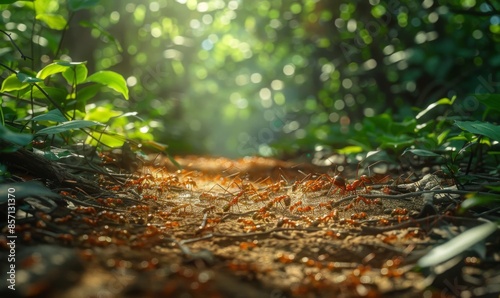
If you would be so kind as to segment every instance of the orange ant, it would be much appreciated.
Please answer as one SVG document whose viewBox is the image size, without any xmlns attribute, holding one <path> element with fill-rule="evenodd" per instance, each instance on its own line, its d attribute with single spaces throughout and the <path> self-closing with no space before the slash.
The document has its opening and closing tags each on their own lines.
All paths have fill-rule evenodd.
<svg viewBox="0 0 500 298">
<path fill-rule="evenodd" d="M 295 191 L 299 189 L 303 183 L 305 181 L 311 177 L 313 175 L 311 174 L 307 174 L 303 179 L 299 181 L 295 181 L 292 186 L 292 191 Z"/>
<path fill-rule="evenodd" d="M 325 223 L 332 219 L 337 219 L 338 217 L 338 211 L 336 208 L 329 213 L 320 218 L 320 221 Z"/>
<path fill-rule="evenodd" d="M 298 206 L 302 205 L 302 201 L 299 201 L 295 203 L 291 206 L 290 207 L 289 209 L 291 213 L 297 206 Z"/>
<path fill-rule="evenodd" d="M 383 218 L 379 220 L 378 223 L 379 225 L 383 225 L 386 226 L 390 224 L 389 220 Z"/>
<path fill-rule="evenodd" d="M 368 205 L 376 204 L 380 205 L 382 204 L 380 200 L 380 199 L 377 198 L 373 200 L 368 199 L 362 196 L 357 196 L 352 202 L 345 207 L 345 210 L 349 210 L 349 209 L 353 208 L 353 206 L 357 204 L 361 201 Z"/>
<path fill-rule="evenodd" d="M 295 258 L 295 255 L 293 254 L 289 254 L 279 253 L 277 256 L 276 260 L 283 264 L 288 264 L 293 262 Z"/>
<path fill-rule="evenodd" d="M 143 195 L 143 199 L 146 200 L 152 200 L 157 201 L 158 199 L 158 197 L 154 195 Z"/>
<path fill-rule="evenodd" d="M 282 180 L 279 181 L 266 187 L 266 189 L 274 192 L 278 192 L 280 191 L 282 187 L 286 186 L 286 181 Z"/>
<path fill-rule="evenodd" d="M 191 177 L 187 177 L 186 181 L 183 184 L 185 188 L 190 190 L 194 189 L 197 185 L 195 181 Z"/>
<path fill-rule="evenodd" d="M 265 201 L 269 199 L 269 191 L 262 191 L 264 192 L 257 193 L 257 197 L 259 197 L 253 200 L 256 203 Z"/>
<path fill-rule="evenodd" d="M 85 214 L 95 214 L 97 213 L 94 207 L 91 207 L 79 206 L 74 210 L 78 213 Z"/>
<path fill-rule="evenodd" d="M 324 207 L 328 210 L 331 210 L 332 208 L 331 203 L 333 202 L 331 201 L 327 202 L 321 202 L 318 204 L 318 208 L 321 209 L 323 207 Z"/>
<path fill-rule="evenodd" d="M 365 188 L 366 191 L 367 189 L 365 183 L 370 183 L 372 182 L 370 178 L 367 178 L 369 177 L 365 175 L 361 175 L 359 180 L 355 180 L 350 184 L 346 184 L 346 185 L 345 189 L 348 191 L 354 191 L 360 186 L 366 187 Z"/>
<path fill-rule="evenodd" d="M 264 219 L 274 215 L 268 211 L 270 209 L 266 206 L 261 208 L 251 217 L 255 220 L 258 219 Z"/>
<path fill-rule="evenodd" d="M 253 242 L 243 242 L 241 243 L 240 244 L 240 249 L 243 250 L 249 250 L 254 248 L 257 247 L 257 243 Z"/>
<path fill-rule="evenodd" d="M 218 196 L 215 195 L 207 192 L 202 192 L 204 193 L 201 193 L 199 198 L 201 199 L 205 199 L 214 201 L 218 199 Z"/>
<path fill-rule="evenodd" d="M 179 227 L 180 226 L 179 222 L 175 221 L 167 221 L 163 226 L 168 229 L 175 228 Z"/>
<path fill-rule="evenodd" d="M 59 218 L 55 218 L 54 221 L 56 223 L 64 223 L 72 219 L 72 216 L 70 215 L 66 215 L 66 216 Z"/>
<path fill-rule="evenodd" d="M 368 192 L 369 191 L 365 183 L 370 183 L 372 182 L 370 178 L 366 175 L 362 175 L 359 179 L 355 180 L 351 183 L 348 183 L 346 179 L 339 175 L 335 175 L 337 176 L 334 176 L 332 181 L 335 186 L 334 193 L 336 189 L 340 189 L 342 193 L 353 191 L 355 192 L 358 187 L 362 186 L 364 187 L 366 192 Z M 331 191 L 330 189 L 329 194 Z"/>
<path fill-rule="evenodd" d="M 351 219 L 365 219 L 367 217 L 367 213 L 365 212 L 362 212 L 354 214 L 351 215 Z"/>
<path fill-rule="evenodd" d="M 314 180 L 310 180 L 305 182 L 302 187 L 302 191 L 305 192 L 315 192 L 330 187 L 331 189 L 331 183 L 334 181 L 327 174 L 323 174 Z"/>
<path fill-rule="evenodd" d="M 149 206 L 145 205 L 134 205 L 130 207 L 127 209 L 131 212 L 148 212 L 149 210 Z"/>
<path fill-rule="evenodd" d="M 257 229 L 257 225 L 255 224 L 253 220 L 241 218 L 240 218 L 236 221 L 243 224 L 243 228 L 248 231 L 255 231 Z"/>
<path fill-rule="evenodd" d="M 406 215 L 408 212 L 408 210 L 404 208 L 395 208 L 397 209 L 393 209 L 391 213 L 391 216 L 398 215 Z"/>
<path fill-rule="evenodd" d="M 222 209 L 223 209 L 224 212 L 228 212 L 231 208 L 231 207 L 235 205 L 238 206 L 238 209 L 240 211 L 239 205 L 238 205 L 239 199 L 243 196 L 244 192 L 245 191 L 240 191 L 228 204 L 224 205 Z"/>
<path fill-rule="evenodd" d="M 269 208 L 270 208 L 275 205 L 274 204 L 278 203 L 283 204 L 280 202 L 284 202 L 285 206 L 290 206 L 291 200 L 291 199 L 289 195 L 283 195 L 281 196 L 275 197 L 273 201 L 269 202 L 268 207 Z"/>
<path fill-rule="evenodd" d="M 184 213 L 187 207 L 191 207 L 191 209 L 193 208 L 191 204 L 187 203 L 185 204 L 181 204 L 171 209 L 170 212 L 176 212 L 180 210 L 180 209 L 184 209 L 183 210 Z"/>
<path fill-rule="evenodd" d="M 359 203 L 361 201 L 368 205 L 372 205 L 374 204 L 381 205 L 382 203 L 379 198 L 374 199 L 372 200 L 368 199 L 365 197 L 361 196 L 357 196 L 356 200 L 355 198 L 355 203 Z"/>
<path fill-rule="evenodd" d="M 353 219 L 348 219 L 342 218 L 339 223 L 342 224 L 349 224 L 355 226 L 359 225 L 359 222 Z"/>
<path fill-rule="evenodd" d="M 293 228 L 297 226 L 296 222 L 289 219 L 290 218 L 283 217 L 279 219 L 277 223 L 277 227 L 289 227 Z"/>
<path fill-rule="evenodd" d="M 299 207 L 295 210 L 298 212 L 309 212 L 314 210 L 314 207 L 309 205 L 308 206 L 300 207 Z"/>
</svg>

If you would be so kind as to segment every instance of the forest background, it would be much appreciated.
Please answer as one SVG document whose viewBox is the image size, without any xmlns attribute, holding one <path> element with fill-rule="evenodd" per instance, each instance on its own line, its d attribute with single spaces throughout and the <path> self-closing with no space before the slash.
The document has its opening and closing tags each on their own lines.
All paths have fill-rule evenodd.
<svg viewBox="0 0 500 298">
<path fill-rule="evenodd" d="M 124 1 L 69 1 L 38 0 L 32 1 L 3 1 L 1 17 L 5 32 L 0 60 L 16 69 L 40 70 L 55 59 L 85 63 L 89 74 L 110 69 L 123 77 L 130 92 L 125 101 L 113 87 L 95 97 L 97 89 L 77 99 L 81 118 L 107 123 L 110 130 L 131 139 L 165 143 L 170 154 L 207 154 L 234 157 L 250 155 L 289 157 L 324 150 L 337 150 L 342 153 L 365 152 L 379 148 L 400 154 L 406 148 L 436 149 L 443 144 L 448 131 L 436 129 L 440 116 L 456 119 L 494 119 L 499 113 L 484 101 L 498 101 L 500 53 L 500 8 L 489 1 L 457 0 L 419 2 L 402 0 L 339 1 L 317 0 L 286 1 L 196 0 Z M 4 98 L 3 121 L 26 118 L 32 113 L 30 104 Z M 110 147 L 120 147 L 122 140 L 102 139 Z M 115 120 L 119 114 L 137 112 L 136 116 Z M 30 60 L 25 58 L 9 42 L 10 37 Z M 424 108 L 434 103 L 432 113 L 421 113 Z M 12 74 L 4 68 L 3 79 Z M 50 107 L 41 107 L 39 111 L 48 111 Z M 59 100 L 66 105 L 67 97 Z M 41 123 L 35 130 L 46 127 Z"/>
</svg>

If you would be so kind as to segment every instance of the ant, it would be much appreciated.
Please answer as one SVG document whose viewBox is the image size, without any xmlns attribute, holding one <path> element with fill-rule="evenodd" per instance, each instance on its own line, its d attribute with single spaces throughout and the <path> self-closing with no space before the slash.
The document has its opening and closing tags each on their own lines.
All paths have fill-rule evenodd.
<svg viewBox="0 0 500 298">
<path fill-rule="evenodd" d="M 186 181 L 183 182 L 184 187 L 189 190 L 193 190 L 193 189 L 198 186 L 197 185 L 193 178 L 189 177 L 188 178 L 187 176 Z"/>
<path fill-rule="evenodd" d="M 279 219 L 277 223 L 277 227 L 289 227 L 294 228 L 298 225 L 297 224 L 296 222 L 289 219 L 290 218 L 283 217 Z"/>
<path fill-rule="evenodd" d="M 283 195 L 281 196 L 275 197 L 274 200 L 268 203 L 267 207 L 270 208 L 275 204 L 278 203 L 283 204 L 281 203 L 282 201 L 285 205 L 286 206 L 290 206 L 291 200 L 290 196 L 288 195 Z"/>
<path fill-rule="evenodd" d="M 368 216 L 366 212 L 361 212 L 359 213 L 353 214 L 351 215 L 351 219 L 364 219 L 368 217 L 366 216 Z"/>
<path fill-rule="evenodd" d="M 373 200 L 368 199 L 362 196 L 357 196 L 352 202 L 345 207 L 345 210 L 349 210 L 349 209 L 353 208 L 353 206 L 357 204 L 361 201 L 363 201 L 365 204 L 370 205 L 375 204 L 380 205 L 382 204 L 380 200 L 380 199 L 377 198 Z"/>
<path fill-rule="evenodd" d="M 200 200 L 203 199 L 211 201 L 216 201 L 214 200 L 222 199 L 220 197 L 214 194 L 208 192 L 205 192 L 201 193 L 199 198 Z"/>
<path fill-rule="evenodd" d="M 397 209 L 393 209 L 391 213 L 391 216 L 398 215 L 404 215 L 408 214 L 408 210 L 405 208 L 395 208 Z"/>
<path fill-rule="evenodd" d="M 338 189 L 340 189 L 342 194 L 343 193 L 353 191 L 355 192 L 358 187 L 362 186 L 364 187 L 366 192 L 370 192 L 365 183 L 370 183 L 372 182 L 370 178 L 366 175 L 362 175 L 359 179 L 355 180 L 351 183 L 349 183 L 346 179 L 339 175 L 337 175 L 333 177 L 332 182 L 335 187 L 333 191 L 334 192 Z M 330 189 L 328 193 L 330 193 L 332 189 Z"/>
<path fill-rule="evenodd" d="M 348 219 L 342 218 L 339 223 L 342 224 L 349 224 L 353 226 L 355 226 L 359 225 L 359 222 L 357 220 L 353 219 Z"/>
<path fill-rule="evenodd" d="M 67 222 L 72 219 L 72 216 L 70 215 L 66 215 L 66 216 L 59 218 L 55 218 L 54 221 L 56 223 L 63 223 Z"/>
<path fill-rule="evenodd" d="M 264 191 L 256 194 L 257 198 L 256 198 L 252 200 L 256 203 L 265 201 L 269 200 L 269 196 L 270 192 L 268 191 Z"/>
<path fill-rule="evenodd" d="M 254 220 L 259 219 L 264 219 L 269 217 L 273 217 L 276 216 L 272 213 L 268 211 L 270 209 L 266 206 L 261 208 L 255 213 L 254 213 L 252 217 Z"/>
<path fill-rule="evenodd" d="M 320 222 L 327 223 L 329 220 L 333 220 L 338 218 L 338 211 L 337 209 L 333 209 L 331 212 L 326 215 L 325 215 L 320 218 L 319 219 Z"/>
<path fill-rule="evenodd" d="M 309 205 L 308 206 L 300 207 L 299 207 L 295 210 L 298 212 L 309 212 L 314 210 L 314 207 Z"/>
<path fill-rule="evenodd" d="M 134 205 L 130 207 L 127 209 L 131 212 L 138 212 L 140 211 L 145 212 L 149 212 L 149 206 L 147 205 Z"/>
<path fill-rule="evenodd" d="M 258 226 L 255 224 L 253 220 L 249 219 L 240 218 L 236 221 L 242 223 L 243 225 L 242 227 L 247 231 L 254 231 L 256 230 Z"/>
<path fill-rule="evenodd" d="M 240 249 L 243 250 L 250 250 L 256 247 L 257 247 L 257 243 L 255 242 L 241 242 L 240 245 Z"/>
<path fill-rule="evenodd" d="M 86 214 L 95 214 L 97 213 L 95 208 L 93 207 L 78 206 L 75 210 L 77 213 Z"/>
<path fill-rule="evenodd" d="M 184 213 L 187 207 L 191 207 L 191 209 L 193 209 L 192 205 L 188 203 L 184 204 L 181 204 L 171 209 L 170 212 L 176 212 L 180 210 L 180 209 L 184 209 L 183 210 Z"/>
<path fill-rule="evenodd" d="M 143 195 L 143 200 L 152 200 L 157 201 L 158 199 L 159 198 L 155 195 Z"/>
<path fill-rule="evenodd" d="M 289 209 L 291 213 L 297 206 L 298 206 L 302 205 L 302 201 L 299 201 L 295 203 L 291 206 L 290 207 Z"/>
<path fill-rule="evenodd" d="M 231 208 L 231 207 L 235 205 L 237 206 L 239 211 L 241 211 L 238 204 L 239 200 L 239 198 L 245 193 L 242 191 L 236 195 L 229 203 L 223 206 L 223 208 L 222 208 L 224 212 L 228 212 Z"/>
<path fill-rule="evenodd" d="M 332 205 L 331 207 L 332 201 L 327 201 L 329 202 L 320 202 L 317 207 L 320 209 L 323 207 L 324 207 L 328 210 L 332 210 Z"/>
<path fill-rule="evenodd" d="M 285 180 L 281 180 L 277 182 L 266 187 L 266 190 L 269 190 L 273 192 L 277 192 L 281 191 L 282 187 L 283 187 L 287 185 L 287 182 Z"/>
</svg>

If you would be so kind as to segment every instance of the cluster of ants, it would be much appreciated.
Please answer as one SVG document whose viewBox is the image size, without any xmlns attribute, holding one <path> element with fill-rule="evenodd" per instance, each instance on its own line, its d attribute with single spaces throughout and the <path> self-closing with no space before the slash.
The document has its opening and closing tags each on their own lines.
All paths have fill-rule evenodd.
<svg viewBox="0 0 500 298">
<path fill-rule="evenodd" d="M 202 224 L 197 232 L 199 234 L 205 231 L 213 231 L 214 225 L 220 223 L 224 217 L 230 214 L 241 215 L 252 214 L 251 218 L 241 217 L 237 221 L 245 232 L 254 232 L 258 230 L 265 230 L 263 226 L 256 223 L 257 220 L 267 222 L 271 219 L 276 219 L 276 227 L 293 228 L 300 226 L 298 219 L 310 226 L 317 226 L 321 223 L 325 224 L 332 220 L 338 219 L 338 210 L 332 207 L 333 198 L 354 194 L 355 198 L 343 209 L 348 210 L 360 202 L 363 202 L 368 205 L 381 204 L 380 199 L 368 199 L 362 195 L 372 191 L 373 180 L 367 176 L 363 175 L 351 182 L 340 175 L 331 176 L 327 174 L 307 175 L 302 179 L 291 183 L 282 175 L 280 181 L 274 182 L 267 178 L 253 183 L 238 176 L 223 179 L 219 177 L 213 179 L 222 183 L 213 185 L 208 191 L 199 191 L 192 172 L 179 171 L 175 174 L 147 174 L 139 178 L 128 181 L 125 186 L 136 188 L 141 193 L 144 201 L 162 201 L 158 199 L 170 190 L 174 191 L 183 190 L 191 191 L 198 200 L 182 201 L 171 200 L 168 206 L 163 210 L 161 218 L 165 219 L 170 215 L 188 215 L 187 210 L 207 215 L 219 217 L 209 219 L 212 225 Z M 311 204 L 307 204 L 305 200 L 299 198 L 298 194 L 314 193 L 319 191 L 328 198 L 332 199 Z M 358 220 L 367 219 L 366 211 L 352 214 L 350 218 L 341 219 L 342 223 L 356 225 Z M 327 214 L 313 218 L 306 216 L 324 208 L 328 210 Z M 213 192 L 214 187 L 219 187 L 223 192 Z M 128 208 L 131 212 L 138 211 Z M 242 213 L 242 206 L 246 207 Z"/>
<path fill-rule="evenodd" d="M 331 176 L 327 174 L 313 175 L 305 175 L 303 179 L 291 183 L 283 176 L 279 181 L 275 182 L 268 178 L 253 183 L 238 176 L 230 178 L 211 178 L 222 184 L 217 184 L 207 191 L 200 191 L 194 177 L 195 173 L 182 170 L 174 173 L 166 173 L 145 174 L 125 182 L 123 187 L 135 189 L 141 196 L 141 200 L 136 205 L 126 206 L 123 200 L 118 198 L 95 198 L 96 207 L 79 206 L 70 214 L 52 220 L 45 217 L 38 220 L 37 227 L 41 228 L 51 221 L 57 224 L 68 222 L 75 219 L 82 222 L 91 228 L 102 222 L 117 224 L 132 223 L 131 218 L 142 218 L 138 223 L 163 225 L 167 229 L 175 228 L 181 225 L 179 217 L 197 212 L 205 215 L 206 219 L 196 232 L 197 235 L 210 232 L 229 215 L 233 214 L 238 217 L 237 222 L 244 232 L 264 231 L 269 225 L 265 226 L 259 223 L 270 223 L 274 219 L 274 228 L 295 228 L 304 225 L 317 226 L 339 218 L 339 210 L 332 206 L 334 196 L 354 195 L 354 199 L 344 207 L 344 212 L 363 201 L 366 205 L 382 204 L 379 199 L 366 198 L 362 195 L 372 192 L 373 180 L 364 174 L 351 182 L 339 175 Z M 353 213 L 349 218 L 340 219 L 341 224 L 357 225 L 359 220 L 367 219 L 367 212 Z M 329 199 L 312 204 L 303 199 L 305 194 L 320 192 Z M 177 196 L 171 194 L 176 191 L 190 191 L 195 199 L 180 201 Z M 392 214 L 398 217 L 400 222 L 406 218 L 407 210 L 394 210 Z M 58 237 L 65 242 L 71 242 L 75 239 L 69 234 Z M 164 206 L 162 208 L 152 208 L 150 201 Z M 124 207 L 122 212 L 113 211 L 108 208 Z M 328 210 L 322 215 L 314 212 L 322 209 Z M 215 187 L 222 188 L 222 192 L 212 192 Z M 389 225 L 388 220 L 380 221 L 380 225 Z M 99 210 L 98 206 L 106 207 L 108 210 Z M 72 196 L 66 192 L 60 192 L 64 196 Z M 170 219 L 174 214 L 178 219 Z"/>
</svg>

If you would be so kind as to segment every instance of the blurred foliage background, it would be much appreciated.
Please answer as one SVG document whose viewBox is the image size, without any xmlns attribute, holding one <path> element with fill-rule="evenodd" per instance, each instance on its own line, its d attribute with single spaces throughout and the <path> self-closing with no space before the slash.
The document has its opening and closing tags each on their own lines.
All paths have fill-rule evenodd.
<svg viewBox="0 0 500 298">
<path fill-rule="evenodd" d="M 130 101 L 117 100 L 111 95 L 93 102 L 93 108 L 87 110 L 97 118 L 117 110 L 135 111 L 145 120 L 122 130 L 130 138 L 154 139 L 169 145 L 169 152 L 173 154 L 209 154 L 233 157 L 258 154 L 284 157 L 313 152 L 322 148 L 337 149 L 349 147 L 355 150 L 373 150 L 369 135 L 362 132 L 371 126 L 373 135 L 378 133 L 375 127 L 398 121 L 394 136 L 416 127 L 417 107 L 423 108 L 441 98 L 457 96 L 454 114 L 474 117 L 482 112 L 474 94 L 499 93 L 500 39 L 500 4 L 484 0 L 351 0 L 347 1 L 315 0 L 288 1 L 284 0 L 181 0 L 125 1 L 96 1 L 90 10 L 81 10 L 68 17 L 68 31 L 64 34 L 62 46 L 57 47 L 60 36 L 53 30 L 36 27 L 30 10 L 2 11 L 3 24 L 25 51 L 30 52 L 40 66 L 64 56 L 75 61 L 86 61 L 90 73 L 108 68 L 123 75 L 130 89 Z M 57 5 L 58 12 L 65 13 L 65 1 L 35 0 Z M 5 59 L 14 52 L 3 51 L 0 59 Z M 414 137 L 408 137 L 405 144 L 410 146 Z M 22 8 L 25 2 L 19 1 L 14 4 Z"/>
</svg>

